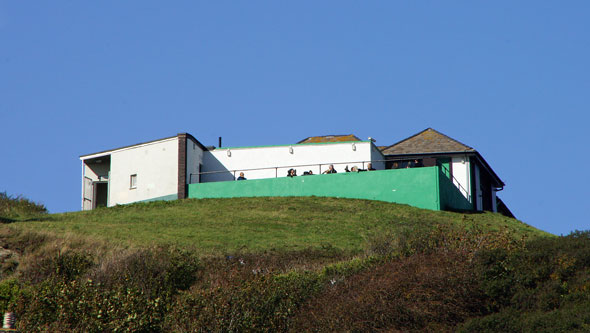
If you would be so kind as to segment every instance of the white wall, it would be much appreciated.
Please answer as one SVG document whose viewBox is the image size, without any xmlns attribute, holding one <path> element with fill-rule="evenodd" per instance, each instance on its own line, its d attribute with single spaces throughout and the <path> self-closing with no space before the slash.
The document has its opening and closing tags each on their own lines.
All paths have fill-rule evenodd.
<svg viewBox="0 0 590 333">
<path fill-rule="evenodd" d="M 109 207 L 118 204 L 123 204 L 171 195 L 178 193 L 178 137 L 167 139 L 113 151 L 111 155 L 111 172 L 109 186 Z M 137 174 L 137 185 L 136 189 L 130 189 L 130 178 L 131 174 Z"/>
<path fill-rule="evenodd" d="M 244 171 L 246 179 L 255 179 L 281 177 L 286 177 L 288 169 L 292 168 L 296 169 L 299 176 L 305 171 L 311 170 L 315 174 L 325 171 L 329 164 L 334 164 L 334 168 L 339 172 L 343 172 L 346 165 L 351 169 L 355 164 L 359 168 L 366 167 L 366 162 L 371 161 L 373 145 L 369 142 L 355 142 L 353 151 L 353 143 L 306 144 L 285 146 L 230 148 L 219 148 L 212 151 L 205 151 L 203 157 L 203 172 L 220 171 L 226 171 L 222 173 L 202 175 L 202 182 L 233 180 L 239 176 L 240 171 Z M 375 163 L 374 168 L 383 169 L 382 162 L 379 166 Z M 248 170 L 248 169 L 268 168 L 263 170 Z"/>
<path fill-rule="evenodd" d="M 459 189 L 462 194 L 468 199 L 470 198 L 471 194 L 471 179 L 470 162 L 468 156 L 460 156 L 458 157 L 452 157 L 451 160 L 452 166 L 453 182 Z"/>
<path fill-rule="evenodd" d="M 497 202 L 496 193 L 496 189 L 492 184 L 491 188 L 492 198 L 492 210 L 493 212 L 497 212 Z"/>
<path fill-rule="evenodd" d="M 186 183 L 189 184 L 198 182 L 198 175 L 200 171 L 198 165 L 203 163 L 203 150 L 191 139 L 187 137 L 186 148 L 187 152 L 186 175 Z"/>
</svg>

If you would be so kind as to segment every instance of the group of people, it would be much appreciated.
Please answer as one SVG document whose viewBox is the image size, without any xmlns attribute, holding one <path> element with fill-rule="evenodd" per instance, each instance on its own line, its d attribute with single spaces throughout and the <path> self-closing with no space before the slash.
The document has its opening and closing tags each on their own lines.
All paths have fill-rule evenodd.
<svg viewBox="0 0 590 333">
<path fill-rule="evenodd" d="M 361 169 L 356 166 L 354 166 L 350 169 L 349 170 L 348 165 L 344 168 L 345 172 L 356 172 L 367 171 L 371 171 L 376 170 L 372 167 L 372 163 L 368 163 L 367 165 L 367 169 Z M 330 164 L 328 168 L 324 172 L 323 170 L 322 174 L 334 174 L 338 172 L 335 169 L 333 164 Z M 297 176 L 296 171 L 295 169 L 289 169 L 288 172 L 287 177 L 292 177 Z M 305 176 L 308 175 L 312 175 L 314 174 L 312 170 L 308 170 L 310 171 L 306 171 L 302 174 Z"/>
<path fill-rule="evenodd" d="M 297 172 L 296 169 L 289 169 L 288 172 L 287 177 L 293 177 L 297 176 Z M 303 176 L 314 175 L 313 171 L 311 170 L 307 171 L 303 171 L 305 172 L 301 175 Z"/>
<path fill-rule="evenodd" d="M 354 172 L 371 171 L 376 170 L 372 167 L 372 163 L 367 163 L 367 169 L 361 169 L 356 166 L 354 166 L 349 170 L 348 165 L 344 168 L 345 172 Z M 333 174 L 337 173 L 332 163 L 322 174 Z M 297 177 L 297 169 L 292 168 L 287 171 L 287 177 Z M 244 172 L 240 172 L 239 177 L 235 180 L 248 180 L 245 177 Z M 314 175 L 313 170 L 304 171 L 303 176 Z"/>
<path fill-rule="evenodd" d="M 376 170 L 372 167 L 372 163 L 369 162 L 367 165 L 367 169 L 361 169 L 356 166 L 353 166 L 349 171 L 348 166 L 348 164 L 345 168 L 345 171 L 348 172 L 359 172 L 368 171 L 372 171 Z"/>
<path fill-rule="evenodd" d="M 392 167 L 392 169 L 409 168 L 422 167 L 424 166 L 421 160 L 416 159 L 412 161 L 402 162 L 393 162 Z"/>
</svg>

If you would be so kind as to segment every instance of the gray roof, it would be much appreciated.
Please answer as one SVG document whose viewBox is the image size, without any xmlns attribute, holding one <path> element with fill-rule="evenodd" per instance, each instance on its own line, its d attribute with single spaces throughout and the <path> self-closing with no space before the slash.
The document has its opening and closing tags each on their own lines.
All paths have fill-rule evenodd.
<svg viewBox="0 0 590 333">
<path fill-rule="evenodd" d="M 385 155 L 393 155 L 435 153 L 462 152 L 475 152 L 475 149 L 445 135 L 431 128 L 427 128 L 427 129 L 401 141 L 385 148 L 381 151 Z"/>
</svg>

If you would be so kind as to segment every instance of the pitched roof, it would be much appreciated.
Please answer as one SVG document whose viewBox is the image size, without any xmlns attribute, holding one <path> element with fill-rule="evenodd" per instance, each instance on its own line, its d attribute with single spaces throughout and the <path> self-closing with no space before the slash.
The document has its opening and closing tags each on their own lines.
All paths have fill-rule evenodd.
<svg viewBox="0 0 590 333">
<path fill-rule="evenodd" d="M 352 134 L 347 134 L 349 135 L 335 135 L 317 136 L 309 137 L 298 142 L 297 143 L 297 144 L 306 143 L 312 143 L 335 142 L 341 142 L 356 141 L 360 141 L 362 140 Z"/>
<path fill-rule="evenodd" d="M 436 153 L 459 152 L 475 152 L 475 149 L 445 135 L 431 128 L 428 128 L 423 131 L 383 149 L 382 152 L 385 155 L 410 154 Z"/>
</svg>

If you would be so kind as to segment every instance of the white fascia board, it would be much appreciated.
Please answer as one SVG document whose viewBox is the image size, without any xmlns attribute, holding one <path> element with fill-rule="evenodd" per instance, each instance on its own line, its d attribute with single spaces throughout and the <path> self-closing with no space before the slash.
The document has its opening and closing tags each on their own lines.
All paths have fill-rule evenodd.
<svg viewBox="0 0 590 333">
<path fill-rule="evenodd" d="M 358 144 L 363 144 L 371 143 L 371 141 L 343 141 L 339 142 L 329 142 L 307 143 L 294 144 L 274 145 L 252 146 L 246 146 L 224 147 L 218 147 L 210 151 L 224 151 L 231 150 L 252 149 L 270 148 L 285 147 L 298 147 L 313 146 L 332 145 L 336 145 L 347 144 L 349 145 L 353 143 Z"/>
<path fill-rule="evenodd" d="M 108 156 L 114 153 L 122 152 L 127 150 L 139 148 L 151 145 L 158 144 L 170 141 L 176 140 L 179 138 L 175 136 L 176 137 L 172 137 L 164 139 L 149 142 L 141 144 L 134 145 L 101 152 L 93 154 L 85 155 L 80 156 L 80 160 L 92 159 L 92 158 Z"/>
<path fill-rule="evenodd" d="M 108 152 L 104 152 L 88 155 L 84 155 L 79 157 L 81 161 L 88 160 L 86 159 L 91 159 L 99 157 L 105 157 L 110 155 L 112 151 L 106 151 Z"/>
</svg>

